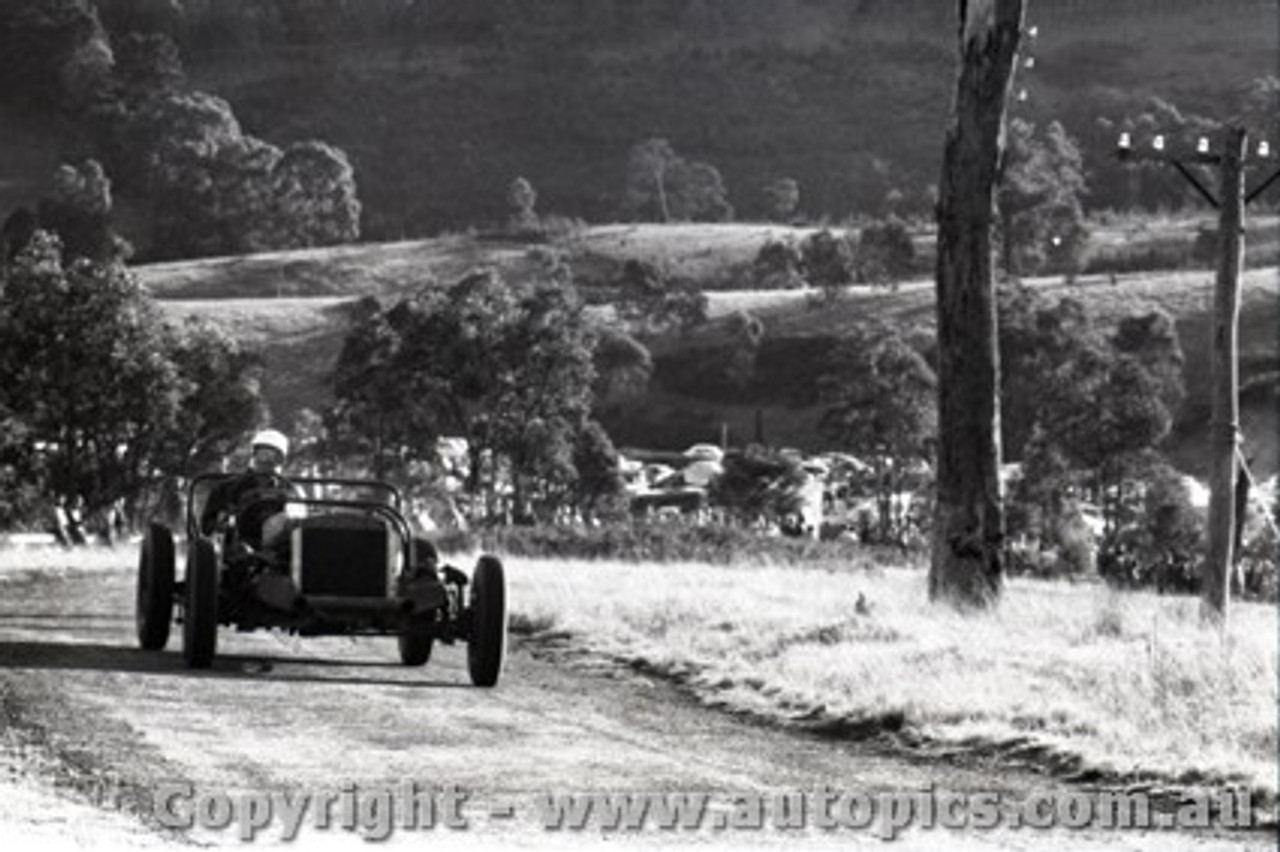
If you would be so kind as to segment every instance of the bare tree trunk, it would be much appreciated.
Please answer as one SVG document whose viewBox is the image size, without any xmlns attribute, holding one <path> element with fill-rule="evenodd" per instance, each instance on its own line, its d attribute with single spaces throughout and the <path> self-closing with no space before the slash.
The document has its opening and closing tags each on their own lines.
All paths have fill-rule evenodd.
<svg viewBox="0 0 1280 852">
<path fill-rule="evenodd" d="M 1004 138 L 1004 118 L 1022 26 L 1024 0 L 959 0 L 961 66 L 951 121 L 946 137 L 938 210 L 937 305 L 939 355 L 939 429 L 937 483 L 929 590 L 930 599 L 965 607 L 986 607 L 999 598 L 1002 584 L 1003 512 L 1000 485 L 999 371 L 991 235 L 994 212 L 993 194 L 999 171 Z"/>
<path fill-rule="evenodd" d="M 671 219 L 670 209 L 665 184 L 665 180 L 666 166 L 659 166 L 655 171 L 654 179 L 658 197 L 660 212 L 663 224 L 670 223 Z"/>
</svg>

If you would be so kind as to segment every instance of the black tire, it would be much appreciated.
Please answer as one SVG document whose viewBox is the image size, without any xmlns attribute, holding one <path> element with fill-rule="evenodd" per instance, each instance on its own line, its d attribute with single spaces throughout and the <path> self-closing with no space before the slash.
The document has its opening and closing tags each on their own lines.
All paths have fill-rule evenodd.
<svg viewBox="0 0 1280 852">
<path fill-rule="evenodd" d="M 481 687 L 492 687 L 498 682 L 506 653 L 507 627 L 506 584 L 502 563 L 494 556 L 485 555 L 479 558 L 471 583 L 471 628 L 467 650 L 469 675 L 474 686 Z"/>
<path fill-rule="evenodd" d="M 423 666 L 430 660 L 434 644 L 434 637 L 429 631 L 418 628 L 411 628 L 404 633 L 398 636 L 399 653 L 402 664 L 409 666 Z M 412 542 L 411 558 L 414 571 L 429 571 L 435 574 L 438 564 L 438 553 L 431 541 L 423 537 L 415 537 Z"/>
<path fill-rule="evenodd" d="M 198 538 L 190 543 L 186 575 L 183 629 L 183 656 L 188 667 L 198 669 L 207 668 L 211 665 L 216 652 L 218 617 L 219 582 L 217 553 L 212 542 L 205 538 Z"/>
<path fill-rule="evenodd" d="M 150 524 L 140 547 L 135 614 L 138 639 L 141 649 L 151 651 L 161 650 L 166 646 L 170 633 L 175 582 L 175 552 L 173 536 L 167 528 L 159 524 Z"/>
<path fill-rule="evenodd" d="M 423 666 L 430 660 L 435 638 L 428 632 L 418 629 L 411 629 L 398 636 L 399 653 L 402 664 L 406 666 Z"/>
</svg>

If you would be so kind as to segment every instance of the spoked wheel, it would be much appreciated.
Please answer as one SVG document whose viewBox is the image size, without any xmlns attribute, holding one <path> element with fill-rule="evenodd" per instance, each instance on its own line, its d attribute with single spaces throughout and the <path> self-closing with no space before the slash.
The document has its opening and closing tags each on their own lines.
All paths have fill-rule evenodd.
<svg viewBox="0 0 1280 852">
<path fill-rule="evenodd" d="M 217 554 L 212 542 L 204 538 L 198 538 L 190 543 L 186 576 L 183 627 L 183 656 L 189 668 L 207 668 L 211 665 L 216 652 L 219 585 Z"/>
<path fill-rule="evenodd" d="M 471 583 L 471 628 L 467 649 L 469 674 L 473 685 L 480 687 L 492 687 L 498 682 L 506 652 L 507 626 L 506 586 L 503 565 L 495 556 L 484 555 L 479 559 Z"/>
<path fill-rule="evenodd" d="M 151 524 L 147 531 L 140 548 L 135 614 L 138 640 L 141 648 L 150 651 L 163 650 L 169 638 L 172 615 L 175 580 L 175 553 L 173 536 L 167 528 L 159 524 Z"/>
</svg>

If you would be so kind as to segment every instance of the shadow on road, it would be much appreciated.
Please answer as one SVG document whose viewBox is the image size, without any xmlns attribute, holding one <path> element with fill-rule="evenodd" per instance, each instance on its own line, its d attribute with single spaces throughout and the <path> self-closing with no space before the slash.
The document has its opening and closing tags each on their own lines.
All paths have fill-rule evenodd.
<svg viewBox="0 0 1280 852">
<path fill-rule="evenodd" d="M 88 643 L 62 643 L 35 641 L 0 641 L 0 668 L 24 668 L 51 671 L 61 670 L 114 672 L 201 678 L 335 685 L 380 686 L 420 689 L 470 688 L 468 684 L 458 681 L 424 680 L 417 676 L 417 670 L 384 661 L 349 661 L 289 656 L 245 655 L 228 654 L 215 658 L 212 669 L 194 670 L 187 668 L 180 654 L 173 651 L 150 652 L 126 646 Z M 404 673 L 404 678 L 389 678 L 382 675 L 389 669 Z M 326 670 L 344 670 L 344 674 L 331 676 L 317 673 Z M 369 677 L 352 674 L 368 671 Z"/>
</svg>

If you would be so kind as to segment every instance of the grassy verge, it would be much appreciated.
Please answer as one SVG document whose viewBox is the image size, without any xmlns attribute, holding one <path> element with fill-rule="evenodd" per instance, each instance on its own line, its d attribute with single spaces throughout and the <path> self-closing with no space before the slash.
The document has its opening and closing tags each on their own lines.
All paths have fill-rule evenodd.
<svg viewBox="0 0 1280 852">
<path fill-rule="evenodd" d="M 1019 745 L 996 751 L 1008 757 L 1049 758 L 1053 769 L 1096 771 L 1117 778 L 1163 778 L 1180 783 L 1240 782 L 1275 794 L 1277 744 L 1277 627 L 1274 607 L 1238 604 L 1226 635 L 1201 628 L 1195 599 L 1114 593 L 1100 586 L 1013 581 L 999 610 L 989 615 L 965 615 L 927 604 L 924 571 L 851 564 L 838 570 L 607 562 L 560 562 L 512 557 L 508 566 L 514 629 L 538 641 L 680 681 L 707 703 L 781 719 L 803 719 L 850 732 L 898 726 L 932 743 Z"/>
<path fill-rule="evenodd" d="M 0 545 L 0 584 L 7 582 L 22 582 L 38 576 L 65 576 L 73 574 L 115 570 L 125 565 L 137 566 L 138 553 L 136 545 L 130 544 L 112 548 L 94 546 L 68 550 L 52 546 L 10 547 Z"/>
</svg>

